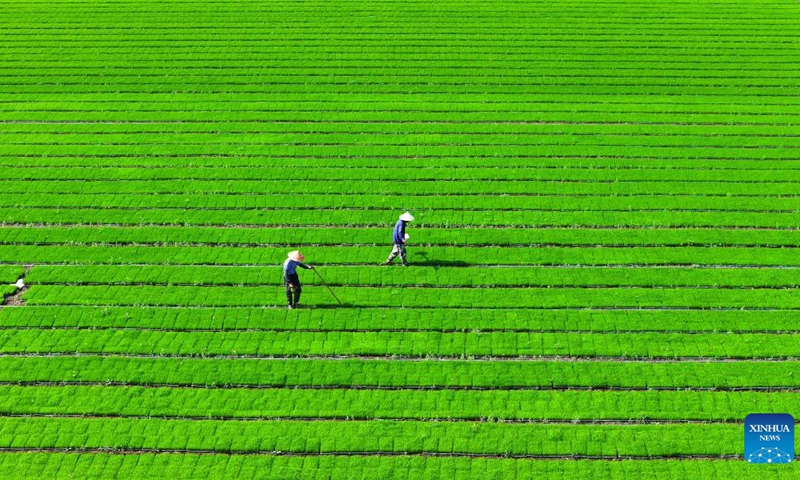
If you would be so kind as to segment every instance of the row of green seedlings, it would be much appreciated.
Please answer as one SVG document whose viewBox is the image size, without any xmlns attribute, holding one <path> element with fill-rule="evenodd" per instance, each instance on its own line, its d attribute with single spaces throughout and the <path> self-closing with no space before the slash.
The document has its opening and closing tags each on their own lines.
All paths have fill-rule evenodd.
<svg viewBox="0 0 800 480">
<path fill-rule="evenodd" d="M 623 309 L 599 310 L 586 309 L 570 310 L 516 309 L 444 309 L 414 308 L 392 309 L 297 309 L 290 311 L 283 309 L 243 307 L 209 308 L 42 306 L 29 305 L 23 309 L 0 309 L 0 328 L 140 329 L 186 331 L 396 331 L 482 332 L 503 331 L 534 332 L 634 332 L 711 333 L 715 332 L 796 333 L 800 318 L 800 310 L 645 310 Z"/>
<path fill-rule="evenodd" d="M 137 226 L 119 227 L 99 226 L 45 227 L 7 226 L 0 229 L 0 245 L 48 244 L 93 245 L 178 245 L 195 246 L 210 245 L 251 247 L 288 246 L 373 246 L 387 244 L 387 227 L 337 227 L 333 226 L 298 228 L 274 227 L 255 229 L 220 229 L 212 227 L 186 226 Z M 758 231 L 721 228 L 699 229 L 690 228 L 676 229 L 557 228 L 553 229 L 511 228 L 504 229 L 474 227 L 467 230 L 434 228 L 417 228 L 411 245 L 444 247 L 451 246 L 509 247 L 588 246 L 632 247 L 637 246 L 751 246 L 778 246 L 793 247 L 800 246 L 800 230 L 762 230 Z"/>
<path fill-rule="evenodd" d="M 217 125 L 244 122 L 319 122 L 322 113 L 325 121 L 360 124 L 372 122 L 395 123 L 399 122 L 494 124 L 530 122 L 533 114 L 538 122 L 580 123 L 692 125 L 717 124 L 725 128 L 739 124 L 768 127 L 797 124 L 798 116 L 791 105 L 737 105 L 738 113 L 731 111 L 732 107 L 724 104 L 706 105 L 702 112 L 690 106 L 649 105 L 645 103 L 615 104 L 590 103 L 584 105 L 580 112 L 571 111 L 562 104 L 536 104 L 534 108 L 524 103 L 478 104 L 470 105 L 470 110 L 436 111 L 422 111 L 409 109 L 401 113 L 381 109 L 382 103 L 353 103 L 346 112 L 323 105 L 310 104 L 303 110 L 282 109 L 267 111 L 254 110 L 246 105 L 231 106 L 228 110 L 176 110 L 168 107 L 162 110 L 140 111 L 133 108 L 138 104 L 117 102 L 109 104 L 70 104 L 71 110 L 63 111 L 32 107 L 24 112 L 24 119 L 36 122 L 60 122 L 65 123 L 77 121 L 94 122 L 174 122 L 178 120 L 200 122 Z M 19 111 L 0 106 L 0 120 L 19 120 L 21 116 Z M 143 80 L 148 74 L 146 68 L 135 71 L 137 80 Z M 80 76 L 82 82 L 91 84 L 93 77 Z M 731 71 L 715 70 L 716 75 L 729 75 Z M 229 158 L 231 162 L 245 162 L 247 159 Z M 40 77 L 31 74 L 31 80 L 41 81 Z M 356 166 L 366 159 L 353 159 Z M 197 158 L 196 162 L 206 165 L 205 159 Z M 131 161 L 120 157 L 121 165 Z M 80 165 L 81 159 L 76 157 L 74 165 Z M 206 78 L 213 77 L 206 68 Z M 215 102 L 207 102 L 210 108 L 215 106 Z M 52 78 L 52 69 L 48 69 L 48 75 Z M 68 81 L 69 76 L 56 76 L 62 78 Z M 491 165 L 493 159 L 484 159 Z M 522 162 L 526 159 L 515 159 Z"/>
<path fill-rule="evenodd" d="M 644 169 L 596 168 L 512 167 L 507 168 L 485 167 L 464 168 L 460 167 L 417 168 L 378 167 L 374 165 L 366 168 L 341 167 L 305 169 L 283 166 L 262 166 L 232 169 L 228 167 L 185 168 L 181 167 L 145 168 L 123 167 L 91 168 L 67 166 L 59 167 L 5 167 L 2 172 L 3 179 L 10 180 L 185 180 L 336 181 L 367 181 L 394 178 L 406 181 L 460 181 L 464 182 L 491 181 L 626 182 L 678 181 L 741 182 L 793 182 L 797 176 L 792 170 L 756 169 L 721 169 L 680 168 Z M 147 140 L 152 135 L 132 134 L 103 136 L 103 142 L 131 144 L 131 139 Z M 189 142 L 193 140 L 189 134 L 168 136 L 154 135 L 162 144 Z M 759 144 L 779 143 L 784 148 L 797 148 L 800 144 L 787 144 L 787 137 L 769 137 L 759 136 Z M 732 136 L 723 147 L 749 146 L 754 141 L 750 138 Z M 19 144 L 35 143 L 30 137 L 49 137 L 45 134 L 3 134 L 9 137 L 19 137 Z M 684 137 L 665 137 L 658 146 L 683 146 Z M 86 143 L 93 138 L 96 143 L 97 135 L 75 135 L 68 140 L 77 143 Z M 503 144 L 513 143 L 515 138 L 498 138 L 497 142 Z M 312 135 L 296 135 L 297 139 L 285 138 L 284 144 Z M 419 142 L 421 135 L 408 135 L 402 137 Z M 328 142 L 345 143 L 344 139 L 329 138 Z M 322 138 L 308 140 L 323 143 Z M 704 137 L 690 137 L 695 142 Z"/>
<path fill-rule="evenodd" d="M 724 462 L 698 459 L 688 462 L 655 459 L 601 462 L 593 460 L 559 459 L 544 459 L 534 462 L 523 459 L 417 455 L 390 456 L 369 454 L 327 455 L 209 455 L 200 453 L 164 454 L 128 452 L 124 455 L 100 452 L 82 453 L 0 453 L 0 471 L 23 472 L 33 478 L 54 478 L 61 475 L 77 478 L 196 478 L 211 475 L 219 479 L 241 479 L 244 473 L 258 472 L 259 478 L 282 480 L 299 476 L 332 475 L 344 480 L 353 480 L 365 478 L 410 479 L 451 478 L 457 480 L 480 478 L 548 478 L 560 475 L 570 478 L 588 477 L 621 480 L 628 478 L 655 478 L 661 474 L 666 478 L 712 478 L 716 476 L 746 480 L 763 479 L 763 473 L 750 467 L 746 462 Z"/>
<path fill-rule="evenodd" d="M 122 123 L 100 124 L 91 123 L 58 125 L 33 123 L 0 125 L 0 132 L 7 134 L 45 134 L 57 132 L 65 134 L 195 134 L 199 133 L 230 134 L 348 134 L 407 135 L 430 134 L 457 135 L 538 135 L 545 134 L 554 136 L 579 135 L 613 135 L 630 136 L 645 135 L 661 137 L 686 136 L 719 136 L 723 134 L 736 137 L 757 136 L 761 137 L 790 136 L 794 133 L 795 125 L 746 125 L 738 124 L 718 126 L 675 124 L 662 125 L 637 124 L 635 116 L 629 124 L 599 123 L 573 123 L 565 125 L 532 122 L 460 123 L 456 121 L 432 123 L 414 122 L 331 122 L 327 117 L 314 123 L 304 122 L 254 123 L 248 122 L 161 124 L 136 124 Z M 514 168 L 523 165 L 531 167 L 559 166 L 555 160 L 536 162 L 527 158 L 511 164 L 496 158 L 492 159 L 462 159 L 474 167 L 493 167 Z M 277 167 L 284 170 L 287 166 L 278 159 L 261 159 L 245 158 L 233 160 L 255 167 Z M 583 164 L 601 167 L 619 167 L 619 159 L 595 159 L 583 159 Z M 401 168 L 425 166 L 432 168 L 448 166 L 448 162 L 425 163 L 423 159 L 409 159 Z M 375 159 L 354 159 L 352 165 L 340 160 L 340 166 L 354 168 L 369 166 Z M 717 163 L 711 160 L 699 160 L 694 168 L 712 167 Z M 116 163 L 109 159 L 94 161 L 110 166 L 118 167 L 126 163 Z M 221 166 L 209 159 L 196 160 L 212 168 Z M 653 163 L 639 158 L 635 163 L 644 167 L 653 168 Z M 299 159 L 299 166 L 309 166 L 307 159 Z M 450 160 L 450 166 L 458 166 L 455 158 Z M 35 159 L 29 166 L 36 166 L 36 162 L 48 159 Z M 66 165 L 62 162 L 59 167 L 75 167 L 72 163 Z M 687 162 L 681 161 L 687 169 L 693 166 Z M 398 168 L 397 164 L 391 165 L 387 163 L 386 167 Z"/>
<path fill-rule="evenodd" d="M 184 358 L 92 355 L 35 356 L 0 356 L 0 381 L 8 383 L 20 382 L 87 383 L 99 385 L 181 386 L 204 388 L 253 387 L 416 389 L 518 389 L 665 390 L 712 390 L 797 391 L 795 375 L 799 362 L 792 360 L 777 362 L 752 361 L 722 362 L 691 360 L 672 362 L 625 362 L 595 359 L 508 361 L 474 361 L 467 357 L 461 359 L 345 358 L 338 359 L 296 358 L 281 359 L 188 357 Z"/>
<path fill-rule="evenodd" d="M 800 357 L 800 345 L 795 334 L 734 333 L 630 333 L 440 332 L 425 331 L 417 332 L 373 331 L 369 332 L 315 331 L 173 331 L 117 329 L 92 330 L 14 329 L 0 330 L 0 353 L 12 355 L 29 354 L 104 354 L 194 357 L 215 356 L 256 357 L 367 357 L 390 358 L 397 357 L 422 358 L 523 358 L 528 359 L 560 357 L 627 359 L 790 359 Z"/>
<path fill-rule="evenodd" d="M 790 310 L 800 309 L 800 300 L 795 289 L 727 289 L 680 287 L 663 288 L 641 287 L 602 287 L 594 288 L 572 287 L 551 288 L 545 287 L 464 288 L 454 287 L 426 287 L 414 288 L 390 286 L 386 287 L 337 287 L 337 295 L 348 306 L 379 308 L 476 308 L 505 309 L 531 308 L 536 309 L 660 309 L 672 310 L 693 309 L 767 309 Z M 195 286 L 111 285 L 37 285 L 26 293 L 25 299 L 32 305 L 171 306 L 194 307 L 264 307 L 282 305 L 284 293 L 273 286 L 216 286 L 212 288 Z M 336 304 L 325 289 L 309 289 L 304 295 L 309 305 L 330 306 Z"/>
<path fill-rule="evenodd" d="M 428 83 L 402 79 L 389 83 L 368 77 L 363 81 L 358 77 L 349 83 L 347 76 L 335 72 L 336 78 L 326 81 L 319 81 L 320 75 L 305 83 L 287 71 L 283 78 L 273 73 L 271 77 L 277 81 L 270 85 L 268 77 L 261 83 L 236 83 L 204 81 L 195 77 L 140 84 L 130 82 L 83 84 L 85 83 L 62 84 L 50 81 L 39 84 L 12 84 L 0 90 L 8 92 L 13 86 L 19 94 L 76 93 L 94 95 L 106 94 L 127 95 L 147 94 L 154 95 L 170 92 L 177 94 L 191 94 L 201 87 L 207 90 L 216 86 L 229 95 L 259 93 L 263 96 L 285 94 L 288 101 L 296 100 L 303 92 L 330 100 L 332 94 L 351 93 L 363 102 L 363 95 L 370 92 L 381 94 L 415 93 L 420 95 L 442 93 L 459 94 L 475 98 L 486 94 L 513 95 L 520 97 L 531 97 L 531 88 L 537 88 L 537 95 L 579 94 L 600 93 L 609 95 L 623 93 L 626 87 L 632 94 L 660 93 L 667 95 L 683 89 L 687 95 L 710 96 L 716 93 L 739 97 L 746 88 L 758 89 L 765 96 L 782 96 L 782 90 L 790 85 L 791 80 L 785 76 L 752 78 L 733 74 L 729 77 L 716 79 L 717 85 L 708 85 L 710 79 L 701 77 L 683 77 L 679 80 L 659 78 L 652 76 L 575 76 L 551 74 L 546 77 L 527 78 L 518 84 L 499 81 L 471 84 L 467 82 L 454 84 L 454 78 L 432 75 Z M 337 65 L 321 60 L 319 68 L 340 67 L 344 69 L 395 67 L 397 60 L 377 59 L 371 62 L 347 60 L 339 61 Z M 53 68 L 69 68 L 64 61 L 56 65 L 41 56 L 27 52 L 27 59 L 33 67 L 41 68 L 50 63 Z M 270 66 L 274 69 L 291 69 L 291 62 L 275 59 Z M 490 61 L 475 68 L 507 67 L 502 62 Z M 153 66 L 153 61 L 139 61 L 137 66 L 147 69 Z M 443 66 L 455 66 L 455 62 L 442 59 Z M 242 64 L 251 63 L 256 58 L 242 58 Z M 199 60 L 196 53 L 183 53 Z M 418 59 L 414 61 L 424 69 L 424 63 Z M 214 63 L 210 61 L 202 65 L 210 67 Z M 265 93 L 264 84 L 272 87 Z M 180 57 L 180 53 L 172 52 L 173 57 Z M 175 63 L 181 62 L 181 58 L 173 58 Z M 603 62 L 602 56 L 597 55 L 598 61 Z"/>
<path fill-rule="evenodd" d="M 784 267 L 800 265 L 797 255 L 792 249 L 749 247 L 633 247 L 628 248 L 586 247 L 579 248 L 563 247 L 518 248 L 496 247 L 459 248 L 453 247 L 414 247 L 410 245 L 408 251 L 408 261 L 416 266 L 445 267 L 495 266 L 665 266 L 775 266 Z M 285 247 L 163 246 L 140 246 L 0 245 L 0 262 L 18 264 L 95 264 L 118 265 L 132 264 L 149 265 L 193 265 L 250 266 L 278 265 L 286 259 Z M 303 252 L 317 265 L 376 265 L 388 256 L 387 247 L 340 246 L 336 247 L 304 247 Z"/>
<path fill-rule="evenodd" d="M 388 227 L 392 214 L 391 210 L 349 210 L 345 209 L 317 210 L 236 210 L 234 215 L 231 210 L 181 209 L 63 208 L 57 207 L 0 207 L 0 223 L 16 224 L 77 225 L 106 225 L 111 224 L 129 226 L 141 225 L 234 226 L 255 226 L 276 227 L 292 225 L 313 227 L 323 225 L 361 227 Z M 550 228 L 554 227 L 655 228 L 693 227 L 704 228 L 767 228 L 794 229 L 800 221 L 800 214 L 786 211 L 757 212 L 743 211 L 578 211 L 485 211 L 440 211 L 420 218 L 421 224 L 427 227 L 451 227 L 466 228 L 492 226 L 502 227 Z"/>
<path fill-rule="evenodd" d="M 450 195 L 463 197 L 471 195 L 586 195 L 595 196 L 634 195 L 647 196 L 651 195 L 720 196 L 742 196 L 751 197 L 774 196 L 797 196 L 800 192 L 800 186 L 792 182 L 773 183 L 763 182 L 743 182 L 735 183 L 716 180 L 692 182 L 667 182 L 658 180 L 627 182 L 569 182 L 529 180 L 487 181 L 449 181 L 441 179 L 437 181 L 401 182 L 390 180 L 338 180 L 333 193 L 371 195 L 379 192 L 383 195 L 406 196 L 422 196 Z M 4 179 L 4 192 L 22 194 L 37 193 L 106 194 L 208 194 L 226 194 L 277 195 L 297 192 L 300 188 L 306 194 L 331 194 L 332 182 L 324 180 L 285 180 L 268 184 L 260 180 L 171 179 L 165 180 L 97 180 L 87 183 L 64 182 L 59 180 L 40 180 L 33 182 L 22 179 Z M 409 155 L 409 151 L 394 153 Z M 20 150 L 19 154 L 24 155 L 26 151 Z M 732 155 L 741 157 L 741 152 Z M 330 151 L 323 156 L 330 157 Z M 472 155 L 464 151 L 465 156 Z"/>
<path fill-rule="evenodd" d="M 209 389 L 121 387 L 117 386 L 18 386 L 0 386 L 0 415 L 33 415 L 194 418 L 234 419 L 317 418 L 359 420 L 392 419 L 497 421 L 518 422 L 577 422 L 611 421 L 620 423 L 688 421 L 709 422 L 739 422 L 753 411 L 775 410 L 797 415 L 800 409 L 795 392 L 667 391 L 471 390 L 384 390 L 345 388 L 335 389 L 272 389 L 267 396 L 260 390 L 243 388 Z"/>
<path fill-rule="evenodd" d="M 795 288 L 798 284 L 798 269 L 782 269 L 667 267 L 539 267 L 519 266 L 507 268 L 446 268 L 422 266 L 407 270 L 375 267 L 324 266 L 325 282 L 330 285 L 353 286 L 485 287 L 632 287 Z M 264 286 L 282 284 L 282 273 L 274 266 L 241 267 L 229 266 L 165 266 L 161 265 L 139 266 L 110 265 L 50 266 L 37 266 L 26 277 L 27 283 L 43 285 L 57 284 L 86 285 L 106 284 L 113 285 L 230 286 Z M 306 279 L 306 284 L 321 285 L 320 278 L 312 275 Z M 10 267 L 9 271 L 16 272 L 19 277 L 20 268 Z"/>
<path fill-rule="evenodd" d="M 0 433 L 0 448 L 61 449 L 181 450 L 220 452 L 272 452 L 315 453 L 350 452 L 421 453 L 469 453 L 491 455 L 556 456 L 598 456 L 616 460 L 619 456 L 654 457 L 682 455 L 715 456 L 742 455 L 741 424 L 582 425 L 476 422 L 371 421 L 329 421 L 267 420 L 259 421 L 98 418 L 11 418 L 3 419 L 3 429 Z"/>
<path fill-rule="evenodd" d="M 403 199 L 404 204 L 408 209 L 418 211 L 425 210 L 447 218 L 451 211 L 501 212 L 572 211 L 598 211 L 699 210 L 777 212 L 788 212 L 800 209 L 800 198 L 762 197 L 712 197 L 654 196 L 625 197 L 613 196 L 508 196 L 489 197 L 481 196 L 421 196 Z M 397 200 L 390 197 L 374 195 L 304 195 L 300 198 L 270 195 L 213 196 L 205 195 L 143 195 L 121 196 L 113 194 L 92 194 L 33 193 L 29 194 L 0 194 L 0 206 L 7 208 L 22 205 L 28 207 L 92 208 L 157 209 L 276 210 L 288 209 L 309 210 L 366 210 L 387 211 L 389 205 Z"/>
<path fill-rule="evenodd" d="M 723 159 L 707 160 L 673 159 L 666 158 L 658 160 L 620 157 L 602 158 L 543 157 L 505 158 L 456 157 L 418 158 L 413 157 L 405 160 L 404 166 L 430 169 L 477 168 L 483 171 L 489 168 L 499 169 L 530 170 L 555 169 L 638 170 L 742 170 L 779 169 L 794 170 L 798 162 L 793 160 L 749 159 Z M 41 157 L 34 158 L 26 157 L 26 166 L 30 168 L 66 168 L 203 168 L 220 167 L 220 160 L 200 157 L 170 158 L 133 156 L 129 157 L 78 157 L 70 158 L 67 165 L 63 158 Z M 368 158 L 318 157 L 257 157 L 225 158 L 224 165 L 229 168 L 234 167 L 248 168 L 276 166 L 283 167 L 288 161 L 300 168 L 359 169 L 396 167 L 396 159 L 376 156 Z M 19 167 L 19 156 L 0 157 L 0 167 Z M 61 125 L 58 121 L 47 125 Z"/>
<path fill-rule="evenodd" d="M 506 100 L 513 96 L 535 100 L 540 96 L 564 96 L 573 93 L 580 96 L 593 94 L 668 95 L 681 91 L 686 95 L 706 96 L 725 95 L 738 99 L 745 96 L 748 88 L 767 96 L 784 97 L 791 81 L 787 78 L 751 78 L 736 76 L 717 80 L 718 85 L 710 85 L 707 78 L 684 78 L 677 80 L 631 76 L 620 78 L 595 76 L 559 78 L 554 74 L 515 84 L 492 82 L 477 84 L 430 81 L 429 83 L 405 82 L 348 82 L 340 77 L 331 81 L 319 81 L 320 75 L 304 83 L 287 72 L 288 80 L 272 84 L 270 89 L 265 91 L 266 82 L 255 84 L 225 84 L 223 92 L 217 93 L 218 97 L 258 93 L 262 97 L 274 96 L 273 101 L 281 102 L 277 95 L 285 95 L 287 101 L 296 101 L 304 94 L 331 101 L 336 94 L 352 93 L 355 101 L 363 101 L 368 93 L 384 96 L 413 93 L 418 95 L 459 94 L 469 98 L 464 100 L 478 101 L 493 93 Z M 169 81 L 148 85 L 129 83 L 89 84 L 57 84 L 49 82 L 33 85 L 11 85 L 0 88 L 0 93 L 16 92 L 25 95 L 35 94 L 74 93 L 96 97 L 103 94 L 136 98 L 141 95 L 156 95 L 170 92 L 176 95 L 196 94 L 199 85 L 208 90 L 214 84 L 193 78 L 173 83 Z M 391 68 L 397 65 L 397 60 L 380 58 L 368 62 L 357 60 L 318 61 L 318 68 Z M 254 69 L 263 67 L 263 61 L 269 61 L 273 69 L 289 69 L 297 63 L 279 59 L 265 59 L 262 53 L 239 60 L 240 66 L 260 62 Z M 66 60 L 55 63 L 41 55 L 35 55 L 27 52 L 26 59 L 32 67 L 75 68 L 76 64 L 68 65 Z M 170 52 L 175 69 L 187 57 L 191 57 L 195 66 L 203 60 L 196 52 Z M 131 58 L 126 68 L 153 68 L 158 60 L 150 58 L 145 60 Z M 477 68 L 508 68 L 508 62 L 472 60 Z M 457 67 L 462 61 L 440 60 L 441 67 Z M 416 59 L 412 62 L 423 68 L 428 66 L 424 60 Z M 202 66 L 213 67 L 216 59 L 207 59 Z M 602 55 L 591 55 L 601 62 L 609 58 Z M 114 59 L 108 59 L 109 68 L 115 64 Z M 531 88 L 536 88 L 536 94 L 531 94 Z M 792 58 L 790 53 L 785 60 Z"/>
<path fill-rule="evenodd" d="M 683 144 L 677 142 L 673 145 L 656 144 L 644 145 L 608 141 L 603 144 L 572 145 L 567 143 L 557 144 L 498 143 L 494 144 L 452 143 L 435 143 L 421 144 L 412 140 L 405 142 L 364 144 L 356 142 L 337 144 L 300 142 L 296 145 L 276 144 L 250 144 L 238 139 L 228 139 L 234 143 L 242 143 L 252 155 L 281 157 L 292 156 L 310 157 L 348 156 L 367 157 L 371 156 L 406 157 L 476 156 L 481 157 L 499 156 L 504 157 L 558 156 L 563 157 L 615 156 L 661 159 L 692 158 L 755 159 L 754 153 L 760 145 L 756 136 L 747 144 L 725 146 L 725 145 L 691 146 L 691 139 L 686 139 Z M 5 155 L 52 156 L 100 156 L 129 155 L 178 156 L 182 157 L 215 155 L 225 157 L 230 155 L 230 145 L 226 143 L 187 143 L 185 138 L 161 139 L 157 143 L 141 144 L 134 142 L 110 143 L 111 138 L 102 143 L 95 142 L 82 144 L 50 142 L 38 142 L 28 139 L 23 143 L 5 144 L 3 151 Z M 796 160 L 796 147 L 776 146 L 769 147 L 769 160 Z M 229 181 L 249 179 L 247 175 L 236 175 L 233 171 L 221 179 L 217 176 L 205 178 Z M 430 175 L 427 181 L 443 181 L 447 177 Z M 551 182 L 563 182 L 567 177 L 551 177 Z M 721 175 L 708 181 L 723 182 L 726 177 Z M 262 176 L 253 175 L 250 180 L 265 181 Z M 31 95 L 30 101 L 41 100 L 41 95 Z M 685 176 L 672 181 L 690 181 L 691 177 Z M 542 177 L 528 179 L 536 182 L 546 181 Z M 24 175 L 17 174 L 14 178 L 19 180 L 26 179 Z M 157 179 L 155 173 L 148 176 L 151 181 Z M 416 182 L 427 180 L 414 175 Z M 627 181 L 647 181 L 646 177 Z M 178 178 L 192 179 L 185 173 Z M 605 182 L 614 182 L 615 178 L 607 178 Z M 384 175 L 373 180 L 385 179 Z M 514 182 L 513 178 L 503 181 Z M 463 178 L 463 183 L 471 179 Z"/>
</svg>

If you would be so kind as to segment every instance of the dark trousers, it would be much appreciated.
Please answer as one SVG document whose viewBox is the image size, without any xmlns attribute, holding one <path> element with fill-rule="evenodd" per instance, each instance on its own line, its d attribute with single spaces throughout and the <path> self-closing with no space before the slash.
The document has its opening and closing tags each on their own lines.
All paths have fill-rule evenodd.
<svg viewBox="0 0 800 480">
<path fill-rule="evenodd" d="M 284 280 L 286 293 L 287 301 L 289 305 L 296 306 L 299 302 L 302 290 L 301 284 L 299 278 L 297 274 L 285 276 Z"/>
</svg>

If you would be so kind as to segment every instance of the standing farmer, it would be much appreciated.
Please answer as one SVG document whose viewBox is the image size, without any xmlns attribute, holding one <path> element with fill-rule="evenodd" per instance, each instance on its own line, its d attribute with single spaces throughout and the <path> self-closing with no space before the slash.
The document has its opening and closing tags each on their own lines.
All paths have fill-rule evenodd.
<svg viewBox="0 0 800 480">
<path fill-rule="evenodd" d="M 405 212 L 400 217 L 394 228 L 392 237 L 393 247 L 390 255 L 387 260 L 383 265 L 390 265 L 399 253 L 403 266 L 408 266 L 406 254 L 406 243 L 408 236 L 405 232 L 406 224 L 414 220 L 414 217 L 409 212 Z"/>
<path fill-rule="evenodd" d="M 315 267 L 302 263 L 305 259 L 300 250 L 289 252 L 288 257 L 283 266 L 285 288 L 289 309 L 297 308 L 302 290 L 300 281 L 296 271 L 298 266 L 304 269 L 312 269 Z"/>
</svg>

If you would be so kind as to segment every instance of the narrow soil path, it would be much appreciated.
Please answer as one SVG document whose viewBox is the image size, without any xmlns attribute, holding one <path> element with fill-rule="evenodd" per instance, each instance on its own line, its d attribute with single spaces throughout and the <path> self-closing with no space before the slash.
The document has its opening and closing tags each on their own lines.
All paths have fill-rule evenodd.
<svg viewBox="0 0 800 480">
<path fill-rule="evenodd" d="M 6 297 L 2 303 L 2 306 L 23 306 L 26 304 L 22 299 L 23 294 L 29 289 L 29 285 L 25 285 L 21 288 L 19 288 L 10 296 Z M 30 271 L 32 269 L 32 265 L 26 265 L 24 271 L 22 275 L 17 281 L 24 280 L 24 279 Z"/>
</svg>

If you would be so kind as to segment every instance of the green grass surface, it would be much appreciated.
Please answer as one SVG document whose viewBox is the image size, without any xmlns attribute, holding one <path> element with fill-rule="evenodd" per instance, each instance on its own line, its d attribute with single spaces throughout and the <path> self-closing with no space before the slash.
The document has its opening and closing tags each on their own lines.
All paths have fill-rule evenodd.
<svg viewBox="0 0 800 480">
<path fill-rule="evenodd" d="M 0 5 L 0 297 L 23 294 L 0 308 L 0 478 L 449 478 L 742 478 L 795 478 L 796 465 L 752 468 L 743 459 L 742 421 L 751 412 L 799 414 L 800 283 L 800 98 L 797 94 L 800 6 L 790 0 L 607 1 L 245 2 L 58 0 L 42 2 L 7 0 Z M 344 302 L 338 305 L 311 271 L 302 271 L 304 309 L 286 311 L 279 264 L 299 247 Z M 391 226 L 405 209 L 417 216 L 409 231 L 409 268 L 377 266 L 389 254 Z M 23 276 L 24 292 L 12 285 Z"/>
</svg>

